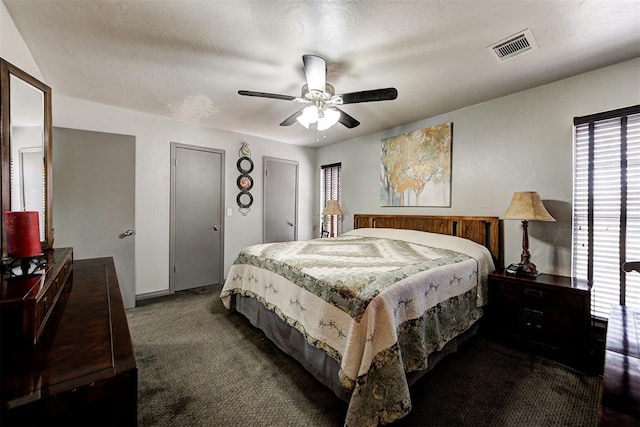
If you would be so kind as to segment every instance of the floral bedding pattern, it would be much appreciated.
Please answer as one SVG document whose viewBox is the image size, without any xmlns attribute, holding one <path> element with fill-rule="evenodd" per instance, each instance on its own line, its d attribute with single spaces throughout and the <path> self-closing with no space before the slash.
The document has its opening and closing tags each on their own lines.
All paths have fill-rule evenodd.
<svg viewBox="0 0 640 427">
<path fill-rule="evenodd" d="M 345 425 L 354 426 L 386 424 L 407 415 L 411 407 L 409 392 L 405 373 L 425 369 L 428 355 L 440 349 L 453 338 L 467 329 L 480 317 L 487 272 L 493 269 L 491 257 L 485 248 L 466 251 L 468 244 L 449 240 L 442 245 L 442 236 L 433 239 L 439 246 L 426 245 L 430 233 L 419 232 L 418 239 L 409 234 L 384 231 L 355 230 L 340 237 L 299 242 L 276 243 L 251 246 L 242 250 L 230 270 L 221 294 L 222 303 L 230 310 L 233 294 L 255 298 L 289 325 L 299 330 L 310 344 L 323 350 L 340 364 L 339 380 L 346 389 L 352 390 Z"/>
</svg>

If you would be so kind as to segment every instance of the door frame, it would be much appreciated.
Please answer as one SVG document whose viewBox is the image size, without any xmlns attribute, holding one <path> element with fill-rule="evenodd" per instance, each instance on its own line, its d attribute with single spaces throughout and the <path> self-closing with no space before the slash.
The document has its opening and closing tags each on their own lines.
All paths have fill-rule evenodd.
<svg viewBox="0 0 640 427">
<path fill-rule="evenodd" d="M 294 241 L 298 239 L 298 203 L 299 181 L 299 162 L 297 161 L 279 158 L 264 156 L 263 161 L 264 180 L 263 191 L 263 232 L 262 241 L 265 242 L 266 240 L 267 204 L 267 162 L 271 162 L 289 164 L 295 166 L 296 174 L 295 180 L 294 209 L 295 207 L 294 218 Z"/>
<path fill-rule="evenodd" d="M 221 154 L 221 163 L 220 178 L 221 188 L 219 205 L 220 209 L 221 238 L 220 259 L 220 276 L 217 283 L 223 283 L 224 279 L 224 253 L 225 217 L 224 213 L 225 209 L 225 170 L 226 166 L 225 161 L 225 152 L 224 150 L 181 143 L 171 142 L 170 165 L 170 238 L 169 283 L 169 294 L 175 293 L 175 277 L 174 273 L 175 259 L 175 211 L 176 169 L 177 149 L 185 149 Z"/>
</svg>

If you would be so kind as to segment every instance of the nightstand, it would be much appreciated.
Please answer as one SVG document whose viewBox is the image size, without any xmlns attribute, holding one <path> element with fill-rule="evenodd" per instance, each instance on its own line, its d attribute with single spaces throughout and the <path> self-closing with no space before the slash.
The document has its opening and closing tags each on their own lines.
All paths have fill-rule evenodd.
<svg viewBox="0 0 640 427">
<path fill-rule="evenodd" d="M 571 365 L 582 370 L 592 371 L 592 338 L 590 304 L 591 286 L 587 281 L 568 277 L 545 274 L 533 277 L 507 275 L 501 270 L 489 275 L 489 295 L 488 316 L 489 334 L 543 355 Z"/>
</svg>

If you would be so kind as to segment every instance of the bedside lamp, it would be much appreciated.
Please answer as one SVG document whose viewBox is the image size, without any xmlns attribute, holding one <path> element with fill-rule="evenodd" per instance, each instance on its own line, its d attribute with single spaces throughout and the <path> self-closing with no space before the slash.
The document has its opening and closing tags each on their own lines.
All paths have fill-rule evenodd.
<svg viewBox="0 0 640 427">
<path fill-rule="evenodd" d="M 326 226 L 325 221 L 332 216 L 339 216 L 344 215 L 337 201 L 333 199 L 327 200 L 327 202 L 322 214 L 324 216 L 323 225 L 324 231 L 326 231 Z"/>
<path fill-rule="evenodd" d="M 523 251 L 521 255 L 521 260 L 516 269 L 518 274 L 532 276 L 536 276 L 539 274 L 534 263 L 530 262 L 529 244 L 528 237 L 528 221 L 534 220 L 537 221 L 556 221 L 547 211 L 542 202 L 538 192 L 515 192 L 510 205 L 507 210 L 501 217 L 501 219 L 508 220 L 521 220 L 523 233 L 522 244 Z"/>
</svg>

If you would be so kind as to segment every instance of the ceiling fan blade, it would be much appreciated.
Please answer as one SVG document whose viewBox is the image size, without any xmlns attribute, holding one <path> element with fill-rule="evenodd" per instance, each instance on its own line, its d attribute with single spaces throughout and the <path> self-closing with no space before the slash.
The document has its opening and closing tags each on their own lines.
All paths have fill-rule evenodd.
<svg viewBox="0 0 640 427">
<path fill-rule="evenodd" d="M 290 126 L 294 124 L 299 116 L 302 115 L 303 109 L 299 110 L 288 117 L 283 121 L 280 124 L 280 126 Z"/>
<path fill-rule="evenodd" d="M 314 90 L 324 92 L 326 87 L 326 63 L 324 59 L 318 56 L 306 54 L 303 57 L 304 70 L 309 91 Z"/>
<path fill-rule="evenodd" d="M 333 107 L 334 108 L 338 111 L 340 112 L 340 116 L 338 120 L 338 121 L 346 127 L 351 129 L 357 127 L 360 123 L 360 122 L 339 108 Z"/>
<path fill-rule="evenodd" d="M 286 95 L 274 94 L 270 93 L 258 92 L 242 90 L 239 90 L 238 93 L 239 95 L 248 96 L 268 98 L 284 100 L 293 100 L 297 97 Z"/>
<path fill-rule="evenodd" d="M 383 89 L 379 89 L 348 93 L 340 95 L 342 98 L 344 104 L 349 104 L 365 102 L 379 101 L 392 100 L 396 99 L 398 94 L 396 88 L 385 88 Z"/>
</svg>

